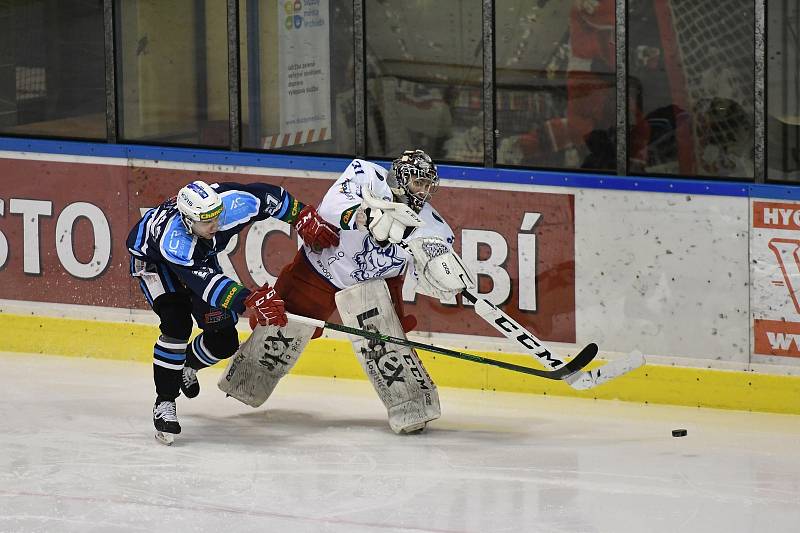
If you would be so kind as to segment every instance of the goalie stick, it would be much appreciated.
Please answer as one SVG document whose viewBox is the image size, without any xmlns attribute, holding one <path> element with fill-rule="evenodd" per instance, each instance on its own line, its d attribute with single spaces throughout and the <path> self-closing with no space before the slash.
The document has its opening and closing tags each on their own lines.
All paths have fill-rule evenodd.
<svg viewBox="0 0 800 533">
<path fill-rule="evenodd" d="M 416 348 L 451 357 L 478 363 L 494 366 L 508 370 L 553 380 L 562 380 L 567 381 L 573 378 L 579 380 L 581 375 L 587 372 L 576 374 L 594 359 L 597 353 L 597 346 L 593 344 L 587 347 L 573 359 L 556 370 L 541 370 L 487 358 L 441 347 L 411 340 L 382 334 L 376 331 L 359 329 L 302 316 L 286 313 L 289 319 L 319 328 L 328 329 L 362 337 L 379 342 L 396 344 Z"/>
<path fill-rule="evenodd" d="M 460 291 L 463 298 L 472 303 L 475 312 L 505 337 L 515 342 L 523 352 L 533 355 L 542 365 L 555 371 L 565 368 L 569 364 L 552 352 L 547 345 L 523 327 L 495 305 L 471 293 L 466 288 Z M 644 365 L 645 361 L 641 353 L 634 350 L 626 356 L 608 363 L 598 369 L 576 374 L 585 364 L 567 374 L 571 379 L 564 380 L 575 390 L 586 390 L 616 378 Z M 586 360 L 587 364 L 597 355 L 598 347 L 595 343 L 588 343 L 573 360 Z M 400 241 L 399 245 L 412 255 L 414 254 L 406 241 Z M 461 273 L 460 277 L 464 287 L 470 287 Z"/>
<path fill-rule="evenodd" d="M 461 291 L 461 296 L 473 304 L 475 312 L 504 336 L 516 342 L 524 352 L 532 354 L 545 366 L 556 370 L 565 364 L 563 360 L 557 356 L 540 340 L 496 306 L 485 300 L 476 296 L 465 289 Z M 596 344 L 590 342 L 580 353 L 593 350 L 595 354 L 599 350 Z"/>
<path fill-rule="evenodd" d="M 480 317 L 490 324 L 499 332 L 522 348 L 524 352 L 534 355 L 542 364 L 554 369 L 563 368 L 570 365 L 572 361 L 582 357 L 588 352 L 596 355 L 598 348 L 595 343 L 590 343 L 583 348 L 573 360 L 567 363 L 557 356 L 540 340 L 496 306 L 464 289 L 461 293 L 462 297 L 474 304 L 474 310 Z M 644 365 L 645 361 L 641 353 L 637 351 L 633 351 L 623 358 L 616 359 L 598 368 L 580 373 L 572 372 L 565 380 L 574 390 L 587 390 L 616 378 Z"/>
</svg>

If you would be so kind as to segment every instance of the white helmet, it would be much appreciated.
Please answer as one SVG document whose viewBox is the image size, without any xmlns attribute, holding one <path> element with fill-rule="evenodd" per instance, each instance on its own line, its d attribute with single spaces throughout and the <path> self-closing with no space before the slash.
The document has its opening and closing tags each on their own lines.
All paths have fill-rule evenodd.
<svg viewBox="0 0 800 533">
<path fill-rule="evenodd" d="M 192 226 L 194 222 L 212 220 L 220 216 L 223 210 L 223 203 L 216 191 L 203 181 L 198 180 L 190 183 L 179 190 L 176 201 L 177 207 L 182 216 L 183 223 L 190 234 L 192 233 Z"/>
</svg>

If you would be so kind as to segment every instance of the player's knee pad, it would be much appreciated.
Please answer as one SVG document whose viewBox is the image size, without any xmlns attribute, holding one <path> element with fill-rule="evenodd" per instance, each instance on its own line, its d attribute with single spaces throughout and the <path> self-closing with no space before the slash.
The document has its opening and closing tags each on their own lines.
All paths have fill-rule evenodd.
<svg viewBox="0 0 800 533">
<path fill-rule="evenodd" d="M 415 351 L 409 347 L 386 343 L 379 343 L 359 336 L 353 343 L 357 358 L 388 411 L 390 428 L 397 433 L 417 431 L 425 427 L 426 423 L 439 417 L 441 413 L 436 387 Z M 336 294 L 336 302 L 343 321 L 348 326 L 363 329 L 371 329 L 390 336 L 405 337 L 400 321 L 397 316 L 386 284 L 383 280 L 377 279 L 355 285 Z"/>
<path fill-rule="evenodd" d="M 158 297 L 153 303 L 153 309 L 160 318 L 160 329 L 163 334 L 174 339 L 189 339 L 193 327 L 192 314 L 192 305 L 188 296 L 177 293 L 165 293 Z"/>
<path fill-rule="evenodd" d="M 253 407 L 258 407 L 266 401 L 282 378 L 292 369 L 316 328 L 290 319 L 285 327 L 269 326 L 259 326 L 254 329 L 250 337 L 241 345 L 236 353 L 229 359 L 228 366 L 218 382 L 218 387 L 229 395 Z"/>
<path fill-rule="evenodd" d="M 210 354 L 218 360 L 227 359 L 235 353 L 239 346 L 238 331 L 233 327 L 221 329 L 204 331 L 203 336 L 204 345 Z"/>
</svg>

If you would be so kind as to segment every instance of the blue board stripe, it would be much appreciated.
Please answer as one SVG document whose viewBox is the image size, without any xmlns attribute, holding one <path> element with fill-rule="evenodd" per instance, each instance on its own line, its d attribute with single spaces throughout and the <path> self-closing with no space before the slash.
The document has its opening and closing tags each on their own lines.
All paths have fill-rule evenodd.
<svg viewBox="0 0 800 533">
<path fill-rule="evenodd" d="M 755 184 L 740 181 L 655 177 L 623 177 L 598 174 L 539 170 L 472 167 L 460 165 L 439 165 L 439 172 L 443 179 L 454 180 L 579 188 L 726 196 L 795 200 L 800 200 L 800 185 L 782 184 Z M 0 137 L 0 150 L 85 156 L 112 157 L 191 163 L 289 169 L 340 173 L 351 162 L 351 157 L 331 157 L 261 153 L 235 152 L 230 151 L 137 145 Z M 389 162 L 384 160 L 377 162 L 388 167 Z"/>
</svg>

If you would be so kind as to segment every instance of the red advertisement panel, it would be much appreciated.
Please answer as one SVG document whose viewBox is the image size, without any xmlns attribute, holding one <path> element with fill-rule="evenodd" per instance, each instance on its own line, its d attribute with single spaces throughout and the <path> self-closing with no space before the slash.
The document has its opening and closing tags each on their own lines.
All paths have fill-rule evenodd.
<svg viewBox="0 0 800 533">
<path fill-rule="evenodd" d="M 753 201 L 753 228 L 767 228 L 783 230 L 800 230 L 800 205 L 796 203 L 785 203 L 775 202 Z"/>
<path fill-rule="evenodd" d="M 800 323 L 771 320 L 766 320 L 754 319 L 754 340 L 755 352 L 759 354 L 784 356 L 791 357 L 800 357 Z"/>
<path fill-rule="evenodd" d="M 127 268 L 128 261 L 125 239 L 128 225 L 128 169 L 123 166 L 60 163 L 4 159 L 0 163 L 2 182 L 0 189 L 0 298 L 8 299 L 118 307 L 130 307 L 131 285 Z M 3 240 L 7 241 L 7 254 L 1 254 Z"/>
<path fill-rule="evenodd" d="M 0 170 L 4 178 L 0 199 L 0 298 L 7 299 L 122 307 L 146 308 L 146 304 L 128 273 L 127 233 L 144 208 L 156 206 L 190 180 L 251 182 L 264 181 L 280 185 L 306 203 L 318 203 L 334 180 L 163 169 L 158 168 L 12 160 L 0 160 Z M 456 248 L 478 275 L 480 293 L 537 335 L 550 341 L 575 342 L 574 199 L 573 195 L 442 187 L 433 202 L 456 233 Z M 298 236 L 289 227 L 257 231 L 252 227 L 242 232 L 227 257 L 240 280 L 249 287 L 263 281 L 263 276 L 276 276 L 295 253 Z M 420 331 L 496 336 L 495 331 L 460 302 L 442 303 L 427 297 L 408 295 L 407 312 L 417 315 Z"/>
<path fill-rule="evenodd" d="M 752 279 L 751 286 L 751 310 L 753 317 L 753 354 L 760 355 L 790 357 L 800 357 L 800 347 L 797 342 L 800 337 L 800 239 L 797 234 L 800 229 L 800 203 L 792 202 L 762 201 L 752 201 L 753 210 L 752 219 L 753 230 L 751 234 L 750 253 Z"/>
</svg>

